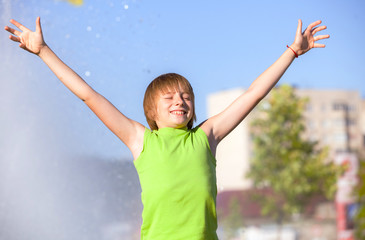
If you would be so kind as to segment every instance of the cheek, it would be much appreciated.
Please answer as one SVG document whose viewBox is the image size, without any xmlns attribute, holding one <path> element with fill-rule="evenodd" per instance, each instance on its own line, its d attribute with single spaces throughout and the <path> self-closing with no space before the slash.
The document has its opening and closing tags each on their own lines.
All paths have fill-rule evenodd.
<svg viewBox="0 0 365 240">
<path fill-rule="evenodd" d="M 190 110 L 190 112 L 193 112 L 195 107 L 193 103 L 191 101 L 188 106 L 189 106 Z"/>
<path fill-rule="evenodd" d="M 195 107 L 193 103 L 192 104 L 191 109 L 190 113 L 191 111 L 191 117 L 192 119 L 195 111 Z"/>
</svg>

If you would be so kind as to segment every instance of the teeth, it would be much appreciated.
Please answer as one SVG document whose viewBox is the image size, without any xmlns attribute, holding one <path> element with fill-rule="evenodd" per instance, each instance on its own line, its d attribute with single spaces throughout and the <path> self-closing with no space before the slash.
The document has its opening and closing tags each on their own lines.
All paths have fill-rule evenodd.
<svg viewBox="0 0 365 240">
<path fill-rule="evenodd" d="M 182 111 L 172 111 L 171 113 L 175 115 L 182 115 L 186 112 Z"/>
</svg>

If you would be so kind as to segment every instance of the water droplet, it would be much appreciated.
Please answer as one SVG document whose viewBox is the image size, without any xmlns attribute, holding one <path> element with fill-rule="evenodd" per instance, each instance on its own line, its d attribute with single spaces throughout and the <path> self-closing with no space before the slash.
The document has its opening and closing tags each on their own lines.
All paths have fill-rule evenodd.
<svg viewBox="0 0 365 240">
<path fill-rule="evenodd" d="M 86 71 L 85 74 L 86 77 L 89 77 L 91 75 L 90 71 Z"/>
<path fill-rule="evenodd" d="M 125 11 L 126 10 L 129 8 L 128 4 L 125 4 L 124 7 Z"/>
<path fill-rule="evenodd" d="M 90 26 L 88 26 L 87 29 L 87 31 L 92 31 L 92 27 Z"/>
<path fill-rule="evenodd" d="M 119 16 L 115 18 L 116 23 L 117 22 L 120 22 L 121 18 Z"/>
</svg>

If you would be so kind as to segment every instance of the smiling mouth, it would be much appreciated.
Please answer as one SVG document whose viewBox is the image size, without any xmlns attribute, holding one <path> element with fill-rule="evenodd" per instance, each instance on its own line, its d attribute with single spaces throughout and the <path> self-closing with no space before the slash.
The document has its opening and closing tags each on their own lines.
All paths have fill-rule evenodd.
<svg viewBox="0 0 365 240">
<path fill-rule="evenodd" d="M 184 115 L 187 113 L 185 111 L 177 110 L 173 110 L 175 111 L 170 111 L 171 114 L 176 115 L 181 115 L 179 116 Z"/>
</svg>

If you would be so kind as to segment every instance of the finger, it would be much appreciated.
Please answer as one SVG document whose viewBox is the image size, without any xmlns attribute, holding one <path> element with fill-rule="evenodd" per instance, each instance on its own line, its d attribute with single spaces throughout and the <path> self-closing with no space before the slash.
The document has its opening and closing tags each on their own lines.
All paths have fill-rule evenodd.
<svg viewBox="0 0 365 240">
<path fill-rule="evenodd" d="M 22 43 L 21 44 L 20 42 L 19 47 L 25 50 L 27 50 L 26 45 Z"/>
<path fill-rule="evenodd" d="M 5 30 L 17 36 L 18 36 L 22 33 L 14 29 L 7 26 L 6 25 Z"/>
<path fill-rule="evenodd" d="M 10 39 L 13 41 L 18 42 L 20 42 L 20 38 L 12 35 L 10 35 L 9 38 Z"/>
<path fill-rule="evenodd" d="M 318 32 L 326 29 L 328 27 L 324 26 L 320 26 L 320 27 L 315 28 L 312 30 L 312 34 L 314 35 Z"/>
<path fill-rule="evenodd" d="M 24 31 L 30 31 L 30 30 L 15 20 L 13 19 L 12 19 L 9 21 L 21 30 Z"/>
<path fill-rule="evenodd" d="M 302 31 L 302 22 L 300 18 L 298 21 L 297 32 L 296 30 L 296 35 L 301 35 Z"/>
<path fill-rule="evenodd" d="M 313 48 L 325 48 L 325 44 L 314 43 Z"/>
<path fill-rule="evenodd" d="M 314 22 L 310 24 L 309 24 L 306 30 L 310 30 L 309 31 L 316 26 L 322 23 L 322 22 L 323 21 L 319 20 Z"/>
<path fill-rule="evenodd" d="M 320 35 L 318 36 L 317 36 L 313 38 L 314 40 L 315 41 L 316 41 L 329 38 L 331 36 L 329 35 Z"/>
<path fill-rule="evenodd" d="M 42 33 L 42 30 L 40 21 L 40 17 L 37 17 L 36 22 L 36 32 L 38 33 Z"/>
</svg>

